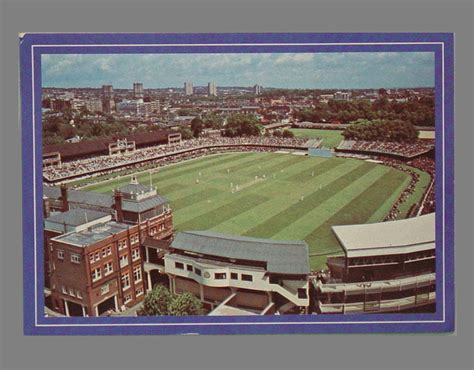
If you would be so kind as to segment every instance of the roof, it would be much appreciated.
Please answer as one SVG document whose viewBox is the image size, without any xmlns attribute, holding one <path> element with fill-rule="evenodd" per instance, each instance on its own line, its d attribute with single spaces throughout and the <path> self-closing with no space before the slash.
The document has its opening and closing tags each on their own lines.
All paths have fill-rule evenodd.
<svg viewBox="0 0 474 370">
<path fill-rule="evenodd" d="M 110 137 L 91 140 L 86 140 L 75 143 L 56 144 L 44 146 L 43 153 L 58 152 L 60 153 L 63 160 L 78 157 L 93 155 L 101 153 L 105 154 L 109 154 L 109 144 L 114 142 L 118 139 L 126 139 L 129 141 L 135 141 L 137 147 L 152 145 L 156 145 L 158 143 L 163 143 L 167 142 L 170 131 L 166 130 L 158 130 L 149 132 L 133 134 L 124 137 L 115 135 Z"/>
<path fill-rule="evenodd" d="M 150 187 L 148 187 L 142 184 L 136 184 L 130 183 L 120 188 L 120 192 L 125 193 L 130 193 L 128 194 L 134 193 L 136 194 L 142 192 L 142 191 L 147 192 L 151 191 L 150 190 Z"/>
<path fill-rule="evenodd" d="M 111 214 L 103 212 L 87 209 L 76 208 L 64 212 L 56 213 L 47 218 L 45 221 L 64 224 L 68 225 L 77 226 L 97 219 L 105 217 Z"/>
<path fill-rule="evenodd" d="M 210 231 L 189 231 L 178 233 L 171 245 L 171 248 L 207 255 L 234 259 L 267 262 L 267 271 L 272 273 L 287 274 L 305 274 L 309 273 L 308 251 L 308 245 L 303 241 L 286 241 L 256 238 L 223 234 Z"/>
<path fill-rule="evenodd" d="M 68 202 L 91 205 L 98 206 L 105 208 L 110 208 L 114 201 L 112 196 L 110 195 L 99 193 L 82 191 L 78 190 L 68 189 Z M 61 191 L 59 187 L 55 187 L 47 186 L 43 185 L 43 195 L 51 199 L 59 199 L 61 196 Z"/>
<path fill-rule="evenodd" d="M 159 195 L 155 195 L 151 197 L 139 200 L 122 199 L 122 209 L 131 212 L 140 213 L 145 211 L 167 203 L 169 202 L 166 198 Z"/>
<path fill-rule="evenodd" d="M 171 242 L 171 240 L 162 240 L 154 239 L 150 237 L 146 237 L 143 242 L 143 244 L 145 247 L 149 247 L 154 248 L 168 250 L 170 246 Z"/>
<path fill-rule="evenodd" d="M 111 236 L 115 234 L 119 233 L 133 226 L 121 223 L 118 223 L 114 221 L 109 221 L 109 222 L 94 226 L 88 229 L 78 232 L 71 232 L 54 238 L 52 239 L 66 244 L 70 244 L 81 247 L 86 247 L 90 245 L 94 244 Z"/>
<path fill-rule="evenodd" d="M 435 212 L 427 215 L 401 220 L 368 224 L 356 225 L 332 226 L 333 231 L 344 249 L 348 257 L 354 257 L 410 253 L 423 250 L 435 249 Z"/>
</svg>

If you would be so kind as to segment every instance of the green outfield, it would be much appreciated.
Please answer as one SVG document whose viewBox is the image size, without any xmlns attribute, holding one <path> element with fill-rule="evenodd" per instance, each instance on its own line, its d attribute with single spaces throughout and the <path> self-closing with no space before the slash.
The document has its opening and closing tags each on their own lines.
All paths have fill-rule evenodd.
<svg viewBox="0 0 474 370">
<path fill-rule="evenodd" d="M 342 130 L 331 130 L 315 129 L 311 129 L 291 128 L 290 131 L 294 133 L 295 137 L 302 137 L 310 139 L 316 138 L 320 138 L 323 140 L 322 145 L 324 147 L 337 147 L 343 139 Z"/>
<path fill-rule="evenodd" d="M 158 192 L 169 199 L 174 213 L 174 225 L 177 230 L 212 230 L 227 233 L 277 239 L 305 239 L 310 247 L 310 262 L 313 269 L 324 268 L 326 255 L 342 252 L 331 230 L 331 225 L 373 222 L 382 220 L 410 179 L 407 174 L 386 166 L 353 159 L 308 157 L 289 154 L 263 153 L 232 153 L 211 156 L 183 162 L 157 170 L 152 176 L 153 185 L 158 187 Z M 117 179 L 90 186 L 84 189 L 100 192 L 108 192 L 131 181 L 128 176 L 121 179 Z M 150 174 L 146 172 L 138 175 L 140 183 L 150 183 Z M 411 203 L 420 199 L 409 199 Z"/>
</svg>

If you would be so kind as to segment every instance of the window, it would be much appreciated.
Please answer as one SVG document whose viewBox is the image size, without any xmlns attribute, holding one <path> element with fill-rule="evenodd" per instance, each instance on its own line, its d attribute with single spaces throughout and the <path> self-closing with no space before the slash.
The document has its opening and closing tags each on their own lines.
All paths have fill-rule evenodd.
<svg viewBox="0 0 474 370">
<path fill-rule="evenodd" d="M 127 246 L 127 240 L 125 239 L 121 240 L 118 243 L 118 249 L 121 250 L 125 249 Z"/>
<path fill-rule="evenodd" d="M 130 286 L 130 282 L 129 273 L 128 273 L 121 275 L 121 279 L 122 289 L 128 289 Z"/>
<path fill-rule="evenodd" d="M 242 274 L 241 277 L 242 281 L 247 281 L 252 282 L 253 280 L 253 276 L 251 275 L 246 274 Z"/>
<path fill-rule="evenodd" d="M 67 294 L 67 290 L 65 286 L 62 286 L 61 290 L 62 288 L 62 293 L 65 294 Z"/>
<path fill-rule="evenodd" d="M 57 250 L 57 255 L 58 259 L 59 259 L 63 260 L 64 258 L 64 250 L 60 249 Z"/>
<path fill-rule="evenodd" d="M 74 296 L 75 296 L 75 291 L 71 288 L 69 288 L 69 295 Z"/>
<path fill-rule="evenodd" d="M 134 282 L 140 282 L 142 279 L 141 267 L 139 266 L 133 269 Z"/>
<path fill-rule="evenodd" d="M 77 290 L 76 293 L 76 297 L 80 299 L 84 298 L 82 297 L 82 293 L 81 292 Z"/>
<path fill-rule="evenodd" d="M 105 258 L 107 255 L 107 249 L 103 248 L 105 249 L 102 249 L 102 258 Z"/>
<path fill-rule="evenodd" d="M 175 268 L 180 269 L 184 269 L 184 264 L 179 262 L 175 262 Z"/>
<path fill-rule="evenodd" d="M 100 252 L 96 252 L 95 255 L 95 261 L 99 261 L 100 259 Z"/>
<path fill-rule="evenodd" d="M 107 257 L 108 255 L 109 257 L 112 253 L 112 249 L 110 246 L 106 248 Z"/>
<path fill-rule="evenodd" d="M 136 260 L 140 259 L 140 252 L 139 248 L 137 248 L 132 250 L 132 261 L 136 261 Z"/>
<path fill-rule="evenodd" d="M 125 294 L 124 301 L 125 304 L 130 302 L 131 300 L 132 302 L 132 296 L 131 294 L 127 294 L 126 296 Z"/>
<path fill-rule="evenodd" d="M 238 280 L 238 274 L 236 273 L 231 273 L 230 278 L 233 280 Z"/>
<path fill-rule="evenodd" d="M 100 279 L 101 279 L 101 269 L 99 268 L 92 270 L 92 281 L 94 282 Z"/>
<path fill-rule="evenodd" d="M 143 295 L 144 292 L 142 287 L 138 288 L 136 290 L 136 295 L 137 297 Z"/>
<path fill-rule="evenodd" d="M 101 295 L 103 295 L 107 294 L 110 290 L 110 285 L 108 284 L 104 285 L 100 288 Z"/>
<path fill-rule="evenodd" d="M 94 263 L 95 261 L 94 254 L 92 253 L 89 255 L 90 263 Z"/>
<path fill-rule="evenodd" d="M 192 272 L 193 270 L 193 266 L 188 264 L 187 267 L 187 271 L 188 271 Z"/>
<path fill-rule="evenodd" d="M 120 256 L 120 267 L 124 267 L 128 265 L 128 255 L 122 255 L 124 256 Z"/>
<path fill-rule="evenodd" d="M 139 238 L 138 234 L 135 234 L 130 237 L 131 243 L 133 245 L 138 243 L 139 242 Z"/>
<path fill-rule="evenodd" d="M 218 280 L 226 279 L 226 273 L 215 273 L 214 276 L 215 279 Z"/>
<path fill-rule="evenodd" d="M 80 254 L 75 253 L 71 253 L 71 258 L 70 256 L 71 262 L 79 264 L 81 259 Z"/>
<path fill-rule="evenodd" d="M 109 262 L 104 265 L 104 275 L 106 276 L 112 273 L 113 271 L 113 266 L 112 262 Z"/>
<path fill-rule="evenodd" d="M 196 268 L 195 267 L 194 271 L 196 275 L 201 276 L 202 273 L 200 269 Z"/>
</svg>

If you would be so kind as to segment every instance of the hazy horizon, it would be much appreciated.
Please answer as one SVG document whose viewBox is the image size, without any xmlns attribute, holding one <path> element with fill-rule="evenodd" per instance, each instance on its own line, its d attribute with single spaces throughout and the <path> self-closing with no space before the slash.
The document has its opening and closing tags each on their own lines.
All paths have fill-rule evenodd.
<svg viewBox="0 0 474 370">
<path fill-rule="evenodd" d="M 118 89 L 130 89 L 134 82 L 142 82 L 145 89 L 182 88 L 185 81 L 193 82 L 193 86 L 207 86 L 207 82 L 215 82 L 218 87 L 249 87 L 257 84 L 270 88 L 295 89 L 361 89 L 434 87 L 434 54 L 430 52 L 345 52 L 341 53 L 277 53 L 203 54 L 42 54 L 42 85 L 54 88 L 95 88 L 109 84 Z"/>
</svg>

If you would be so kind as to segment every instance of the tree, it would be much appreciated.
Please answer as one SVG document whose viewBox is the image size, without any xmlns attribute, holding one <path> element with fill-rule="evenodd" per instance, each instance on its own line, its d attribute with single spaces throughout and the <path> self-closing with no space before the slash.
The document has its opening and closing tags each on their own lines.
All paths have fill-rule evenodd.
<svg viewBox="0 0 474 370">
<path fill-rule="evenodd" d="M 198 117 L 195 117 L 191 122 L 191 129 L 192 133 L 195 138 L 198 138 L 202 132 L 204 125 L 203 121 Z"/>
<path fill-rule="evenodd" d="M 190 293 L 187 292 L 182 294 L 175 296 L 169 306 L 169 314 L 173 316 L 183 316 L 198 315 L 202 315 L 204 312 L 202 304 L 200 300 Z"/>
<path fill-rule="evenodd" d="M 260 136 L 263 130 L 262 126 L 254 115 L 236 114 L 229 117 L 226 124 L 225 129 L 224 135 L 232 137 L 237 136 Z"/>
<path fill-rule="evenodd" d="M 282 133 L 282 137 L 287 138 L 293 138 L 295 136 L 294 133 L 288 130 L 284 130 Z"/>
<path fill-rule="evenodd" d="M 173 298 L 171 292 L 165 286 L 158 284 L 145 297 L 143 305 L 143 309 L 140 311 L 139 315 L 155 316 L 158 315 L 169 315 L 169 308 Z"/>
<path fill-rule="evenodd" d="M 193 138 L 193 134 L 192 132 L 189 128 L 185 127 L 180 127 L 178 131 L 180 132 L 183 140 L 188 140 Z"/>
</svg>

